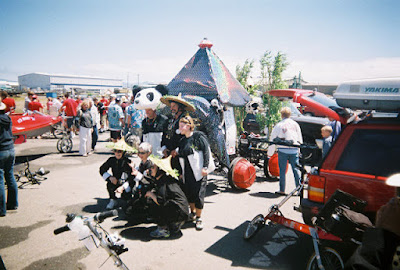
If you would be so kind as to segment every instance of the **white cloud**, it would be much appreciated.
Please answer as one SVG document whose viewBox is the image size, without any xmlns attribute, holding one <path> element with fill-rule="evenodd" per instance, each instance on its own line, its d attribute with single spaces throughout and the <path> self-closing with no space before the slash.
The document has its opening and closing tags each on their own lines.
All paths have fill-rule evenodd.
<svg viewBox="0 0 400 270">
<path fill-rule="evenodd" d="M 289 78 L 299 74 L 301 70 L 303 80 L 311 83 L 332 84 L 336 84 L 345 81 L 373 78 L 392 77 L 400 77 L 400 57 L 394 58 L 377 58 L 360 61 L 329 61 L 325 62 L 319 61 L 294 61 L 289 65 L 287 70 L 285 73 L 285 77 Z"/>
</svg>

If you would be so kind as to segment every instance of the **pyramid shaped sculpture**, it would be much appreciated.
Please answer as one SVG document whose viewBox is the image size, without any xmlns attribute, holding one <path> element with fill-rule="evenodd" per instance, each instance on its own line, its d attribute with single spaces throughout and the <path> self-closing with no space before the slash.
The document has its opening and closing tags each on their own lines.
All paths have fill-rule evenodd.
<svg viewBox="0 0 400 270">
<path fill-rule="evenodd" d="M 177 94 L 200 96 L 210 101 L 215 98 L 219 99 L 220 102 L 232 106 L 243 106 L 251 99 L 248 93 L 243 87 L 229 71 L 223 63 L 211 49 L 213 44 L 205 38 L 199 45 L 200 49 L 196 53 L 175 77 L 168 85 L 169 93 L 171 95 L 179 95 Z"/>
</svg>

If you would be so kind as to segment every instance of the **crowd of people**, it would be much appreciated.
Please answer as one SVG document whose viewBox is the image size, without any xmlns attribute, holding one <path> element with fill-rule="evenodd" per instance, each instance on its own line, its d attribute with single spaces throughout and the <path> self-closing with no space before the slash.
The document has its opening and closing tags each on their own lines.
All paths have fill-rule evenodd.
<svg viewBox="0 0 400 270">
<path fill-rule="evenodd" d="M 157 224 L 157 228 L 149 234 L 154 238 L 166 238 L 179 233 L 182 225 L 186 222 L 193 222 L 197 230 L 203 230 L 202 214 L 207 183 L 207 176 L 212 170 L 213 160 L 208 139 L 201 131 L 195 131 L 194 121 L 188 113 L 196 108 L 180 96 L 164 96 L 160 101 L 170 108 L 172 115 L 168 117 L 157 112 L 156 107 L 150 107 L 144 110 L 137 110 L 134 105 L 134 96 L 129 101 L 127 97 L 119 98 L 112 94 L 107 100 L 105 96 L 100 98 L 72 99 L 67 92 L 63 97 L 54 98 L 49 97 L 46 106 L 47 113 L 54 111 L 58 114 L 63 113 L 65 117 L 65 124 L 72 134 L 79 130 L 80 145 L 79 154 L 87 157 L 95 148 L 99 132 L 110 131 L 113 153 L 100 167 L 99 172 L 105 181 L 110 200 L 105 208 L 113 209 L 122 204 L 128 205 L 141 196 L 147 200 L 149 218 Z M 346 265 L 349 269 L 358 269 L 360 265 L 372 269 L 378 269 L 383 265 L 387 266 L 394 262 L 392 254 L 399 251 L 399 198 L 395 197 L 377 213 L 376 228 L 367 231 L 362 244 Z M 16 108 L 15 101 L 2 90 L 1 95 L 0 111 L 0 217 L 6 216 L 7 210 L 16 210 L 18 206 L 18 188 L 13 173 L 15 157 L 11 127 L 12 123 L 8 113 L 14 112 Z M 270 140 L 282 142 L 275 150 L 268 151 L 268 155 L 278 151 L 280 177 L 278 195 L 285 195 L 285 178 L 287 162 L 291 164 L 296 186 L 300 185 L 300 173 L 297 165 L 299 161 L 299 148 L 295 146 L 302 144 L 302 134 L 299 125 L 290 118 L 290 108 L 284 107 L 281 111 L 282 120 L 272 130 Z M 325 156 L 341 129 L 339 122 L 331 121 L 329 125 L 322 127 L 321 132 L 323 139 L 322 155 Z M 25 102 L 25 110 L 44 112 L 44 107 L 34 93 L 29 92 Z M 123 138 L 130 134 L 139 138 L 140 145 L 128 145 Z M 139 165 L 134 164 L 127 153 L 137 152 L 140 161 Z M 375 239 L 382 241 L 378 246 L 371 244 Z M 400 185 L 400 176 L 396 176 L 396 186 Z M 5 190 L 4 181 L 7 185 L 7 197 Z"/>
<path fill-rule="evenodd" d="M 159 113 L 156 109 L 158 105 L 152 104 L 143 110 L 136 110 L 131 99 L 132 104 L 124 104 L 123 100 L 117 98 L 109 102 L 107 116 L 114 155 L 102 164 L 99 171 L 105 181 L 110 200 L 105 208 L 110 209 L 125 205 L 126 211 L 133 204 L 140 193 L 147 199 L 148 216 L 158 224 L 157 229 L 150 234 L 154 238 L 165 238 L 171 235 L 180 233 L 180 229 L 184 222 L 193 222 L 197 230 L 203 230 L 203 221 L 201 216 L 203 208 L 207 182 L 208 168 L 210 163 L 211 151 L 207 138 L 202 132 L 196 131 L 193 119 L 188 115 L 188 111 L 194 111 L 195 107 L 180 96 L 164 96 L 160 101 L 170 108 L 172 115 L 168 117 Z M 135 152 L 136 147 L 141 161 L 137 167 L 128 157 L 128 152 Z M 129 145 L 123 138 L 131 135 L 138 136 L 140 145 Z"/>
</svg>

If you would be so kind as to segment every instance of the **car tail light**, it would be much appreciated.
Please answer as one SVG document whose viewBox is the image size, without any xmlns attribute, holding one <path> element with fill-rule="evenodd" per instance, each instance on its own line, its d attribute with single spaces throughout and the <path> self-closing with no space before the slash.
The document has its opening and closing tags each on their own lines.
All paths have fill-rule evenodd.
<svg viewBox="0 0 400 270">
<path fill-rule="evenodd" d="M 308 179 L 308 199 L 312 201 L 324 203 L 324 199 L 325 177 L 322 177 L 318 175 L 309 175 Z"/>
</svg>

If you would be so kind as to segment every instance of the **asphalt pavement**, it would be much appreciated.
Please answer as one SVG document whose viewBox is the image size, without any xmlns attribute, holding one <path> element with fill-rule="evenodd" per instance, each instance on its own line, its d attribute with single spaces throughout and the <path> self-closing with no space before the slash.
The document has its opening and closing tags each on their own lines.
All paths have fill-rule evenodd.
<svg viewBox="0 0 400 270">
<path fill-rule="evenodd" d="M 121 255 L 122 260 L 131 269 L 246 269 L 250 268 L 263 269 L 304 269 L 312 250 L 312 245 L 309 238 L 290 229 L 274 225 L 265 226 L 255 237 L 248 241 L 243 239 L 244 230 L 249 221 L 258 214 L 266 214 L 272 204 L 279 202 L 282 198 L 274 193 L 278 188 L 279 182 L 268 180 L 263 177 L 262 170 L 258 169 L 256 181 L 249 189 L 237 191 L 229 187 L 226 178 L 216 175 L 209 176 L 203 216 L 204 226 L 203 231 L 196 231 L 193 224 L 185 224 L 181 236 L 160 240 L 150 239 L 149 232 L 156 228 L 155 224 L 149 223 L 130 225 L 121 217 L 109 218 L 101 225 L 112 233 L 117 233 L 125 238 L 129 251 Z M 39 139 L 29 139 L 26 143 L 16 146 L 17 160 L 16 172 L 25 168 L 24 160 L 29 159 L 30 170 L 34 171 L 41 167 L 50 170 L 46 180 L 39 185 L 25 185 L 23 189 L 19 189 L 19 207 L 17 211 L 9 211 L 6 217 L 0 218 L 0 254 L 7 269 L 99 269 L 116 269 L 104 250 L 99 248 L 89 252 L 73 232 L 67 232 L 54 236 L 53 230 L 64 225 L 66 213 L 76 213 L 87 217 L 104 210 L 109 200 L 105 183 L 99 173 L 99 167 L 113 153 L 106 147 L 108 133 L 100 134 L 100 139 L 95 152 L 87 157 L 79 157 L 78 152 L 79 138 L 73 138 L 74 145 L 72 153 L 60 154 L 56 149 L 56 140 L 50 136 Z M 280 209 L 285 216 L 301 222 L 301 214 L 292 209 L 299 204 L 299 197 L 293 197 Z M 289 169 L 287 180 L 287 192 L 294 188 L 293 175 Z M 139 163 L 138 157 L 132 157 L 133 162 Z"/>
</svg>

